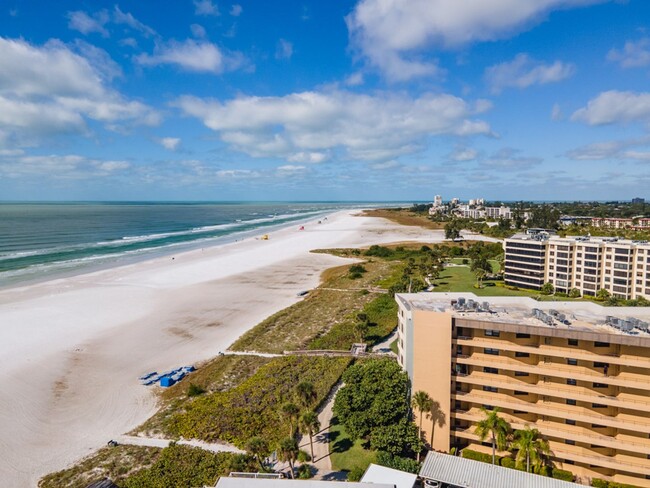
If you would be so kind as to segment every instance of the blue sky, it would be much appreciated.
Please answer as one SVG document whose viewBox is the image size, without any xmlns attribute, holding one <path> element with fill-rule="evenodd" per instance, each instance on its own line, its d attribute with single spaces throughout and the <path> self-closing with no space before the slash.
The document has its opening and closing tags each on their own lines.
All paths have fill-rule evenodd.
<svg viewBox="0 0 650 488">
<path fill-rule="evenodd" d="M 87 1 L 6 1 L 0 7 L 0 200 L 431 200 L 434 194 L 502 200 L 627 199 L 650 195 L 650 2 L 642 0 L 474 0 L 248 1 L 184 0 L 99 2 Z"/>
</svg>

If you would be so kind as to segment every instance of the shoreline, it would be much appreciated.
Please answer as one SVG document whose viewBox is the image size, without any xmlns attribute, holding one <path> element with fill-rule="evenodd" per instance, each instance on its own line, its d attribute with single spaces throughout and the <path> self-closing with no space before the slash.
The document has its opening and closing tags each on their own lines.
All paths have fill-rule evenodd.
<svg viewBox="0 0 650 488">
<path fill-rule="evenodd" d="M 0 292 L 0 316 L 4 317 L 0 334 L 0 376 L 5 387 L 0 392 L 0 407 L 5 414 L 0 422 L 3 437 L 0 441 L 0 469 L 11 486 L 34 486 L 42 475 L 70 466 L 111 439 L 140 425 L 157 410 L 154 389 L 141 386 L 136 378 L 147 371 L 163 370 L 210 359 L 268 316 L 298 301 L 297 292 L 318 286 L 322 271 L 348 261 L 331 255 L 309 252 L 318 248 L 357 247 L 400 241 L 442 242 L 442 233 L 396 225 L 383 219 L 357 216 L 359 209 L 335 212 L 322 224 L 307 224 L 304 232 L 287 227 L 272 233 L 268 242 L 252 238 L 175 255 L 173 260 L 163 257 L 133 264 Z"/>
</svg>

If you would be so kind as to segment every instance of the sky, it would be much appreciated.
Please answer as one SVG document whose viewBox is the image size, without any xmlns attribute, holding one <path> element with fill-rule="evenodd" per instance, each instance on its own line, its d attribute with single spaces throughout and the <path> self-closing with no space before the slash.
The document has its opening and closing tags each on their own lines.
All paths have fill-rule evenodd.
<svg viewBox="0 0 650 488">
<path fill-rule="evenodd" d="M 0 200 L 302 200 L 431 201 L 434 196 L 504 200 L 624 200 L 650 196 L 650 7 L 648 0 L 303 0 L 249 0 L 69 1 L 3 0 L 0 4 Z"/>
</svg>

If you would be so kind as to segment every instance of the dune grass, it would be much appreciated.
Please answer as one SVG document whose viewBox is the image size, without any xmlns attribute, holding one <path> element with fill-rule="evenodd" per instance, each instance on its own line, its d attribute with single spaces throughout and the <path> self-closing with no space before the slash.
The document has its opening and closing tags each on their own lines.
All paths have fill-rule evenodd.
<svg viewBox="0 0 650 488">
<path fill-rule="evenodd" d="M 377 217 L 384 218 L 393 222 L 401 225 L 422 227 L 427 229 L 438 230 L 444 229 L 445 222 L 435 222 L 429 219 L 427 214 L 415 213 L 407 209 L 372 209 L 364 211 L 364 216 Z"/>
</svg>

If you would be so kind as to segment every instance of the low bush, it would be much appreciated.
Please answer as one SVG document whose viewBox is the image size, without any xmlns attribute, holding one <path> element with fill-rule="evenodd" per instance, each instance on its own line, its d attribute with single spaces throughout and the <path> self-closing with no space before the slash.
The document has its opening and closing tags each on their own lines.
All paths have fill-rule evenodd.
<svg viewBox="0 0 650 488">
<path fill-rule="evenodd" d="M 353 467 L 348 473 L 347 477 L 347 481 L 353 482 L 357 482 L 360 481 L 363 476 L 365 471 L 362 468 L 358 467 Z"/>
<path fill-rule="evenodd" d="M 488 463 L 492 463 L 492 455 L 479 452 L 467 449 L 463 449 L 461 452 L 461 456 L 464 458 L 479 461 Z"/>
<path fill-rule="evenodd" d="M 394 456 L 389 453 L 382 451 L 378 451 L 376 460 L 377 464 L 394 469 L 415 474 L 419 473 L 421 464 L 413 459 L 396 456 Z"/>
<path fill-rule="evenodd" d="M 609 488 L 609 483 L 608 481 L 596 478 L 593 478 L 591 482 L 591 486 L 597 488 Z"/>
<path fill-rule="evenodd" d="M 569 471 L 558 469 L 553 469 L 552 472 L 552 476 L 553 478 L 571 482 L 575 479 L 575 477 L 573 473 Z"/>
<path fill-rule="evenodd" d="M 198 396 L 206 392 L 206 390 L 200 386 L 197 385 L 193 383 L 190 383 L 187 394 L 189 398 L 190 397 Z"/>
<path fill-rule="evenodd" d="M 351 266 L 350 265 L 349 272 L 352 273 L 357 273 L 361 274 L 362 273 L 366 273 L 367 271 L 365 267 L 359 264 L 355 264 Z"/>
<path fill-rule="evenodd" d="M 297 470 L 299 479 L 309 479 L 311 478 L 315 475 L 311 466 L 307 464 L 303 464 L 299 466 Z"/>
</svg>

